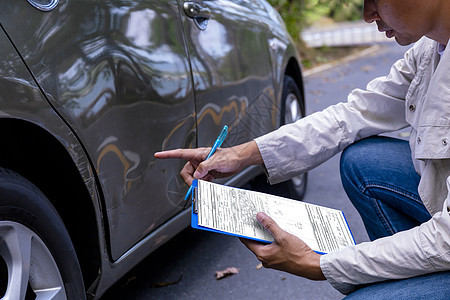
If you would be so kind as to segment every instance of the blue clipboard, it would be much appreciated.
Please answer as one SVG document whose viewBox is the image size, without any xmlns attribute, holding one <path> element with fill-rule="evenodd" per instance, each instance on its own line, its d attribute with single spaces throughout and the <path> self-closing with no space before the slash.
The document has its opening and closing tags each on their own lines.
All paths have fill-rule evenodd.
<svg viewBox="0 0 450 300">
<path fill-rule="evenodd" d="M 197 205 L 196 199 L 197 193 L 197 186 L 198 188 L 197 180 L 194 180 L 192 184 L 193 190 L 191 194 L 192 203 L 191 206 L 191 227 L 197 229 L 228 235 L 233 236 L 249 239 L 265 243 L 271 243 L 271 241 L 263 240 L 247 236 L 240 235 L 232 233 L 222 231 L 198 225 L 198 217 L 196 205 Z"/>
<path fill-rule="evenodd" d="M 197 229 L 228 235 L 253 240 L 268 244 L 273 242 L 271 241 L 259 239 L 252 237 L 240 235 L 228 232 L 218 230 L 207 227 L 202 226 L 198 224 L 197 201 L 197 195 L 198 181 L 194 180 L 192 184 L 193 191 L 191 194 L 191 198 L 192 202 L 191 207 L 191 227 Z M 356 244 L 353 234 L 350 229 L 346 218 L 343 212 L 341 210 L 340 214 L 341 213 L 345 221 L 354 245 Z M 313 249 L 313 251 L 319 254 L 327 254 L 326 252 L 318 251 Z"/>
</svg>

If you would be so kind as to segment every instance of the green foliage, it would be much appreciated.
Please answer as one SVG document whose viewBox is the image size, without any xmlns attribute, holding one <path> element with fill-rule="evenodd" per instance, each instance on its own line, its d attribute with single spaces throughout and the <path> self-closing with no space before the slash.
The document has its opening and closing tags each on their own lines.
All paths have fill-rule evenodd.
<svg viewBox="0 0 450 300">
<path fill-rule="evenodd" d="M 304 42 L 301 38 L 301 33 L 304 27 L 309 26 L 322 19 L 330 19 L 337 22 L 361 19 L 363 6 L 363 0 L 267 0 L 280 14 L 284 20 L 288 31 L 295 41 L 303 59 L 302 63 L 305 68 L 309 68 L 315 65 L 327 62 L 330 59 L 334 59 L 333 55 L 338 55 L 343 51 L 347 51 L 344 49 L 329 51 L 326 49 L 313 49 L 307 48 Z"/>
<path fill-rule="evenodd" d="M 336 21 L 349 21 L 361 19 L 362 15 L 363 5 L 363 0 L 346 0 L 342 1 L 338 0 L 332 0 L 329 2 L 333 2 L 332 8 L 329 13 L 329 16 L 333 18 Z"/>
<path fill-rule="evenodd" d="M 268 0 L 271 5 L 279 11 L 285 22 L 289 32 L 296 42 L 300 43 L 300 34 L 303 28 L 312 24 L 320 19 L 325 17 L 333 19 L 335 21 L 346 21 L 360 19 L 362 15 L 363 0 Z"/>
<path fill-rule="evenodd" d="M 305 1 L 303 0 L 296 1 L 292 0 L 267 0 L 280 14 L 284 20 L 288 31 L 290 34 L 297 42 L 305 23 L 305 13 L 304 15 L 305 7 Z"/>
</svg>

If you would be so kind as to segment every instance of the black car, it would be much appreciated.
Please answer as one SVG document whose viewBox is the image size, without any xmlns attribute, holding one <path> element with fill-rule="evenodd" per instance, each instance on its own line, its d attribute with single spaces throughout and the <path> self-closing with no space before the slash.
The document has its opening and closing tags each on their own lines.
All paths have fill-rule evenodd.
<svg viewBox="0 0 450 300">
<path fill-rule="evenodd" d="M 39 298 L 44 299 L 71 299 L 98 298 L 116 281 L 144 258 L 188 225 L 190 204 L 183 199 L 188 188 L 178 174 L 185 162 L 174 160 L 155 160 L 153 153 L 163 150 L 211 145 L 225 123 L 231 128 L 223 147 L 245 142 L 304 116 L 303 86 L 299 57 L 279 15 L 268 3 L 262 0 L 233 1 L 225 0 L 198 1 L 64 0 L 5 0 L 0 5 L 0 296 L 9 299 Z M 254 167 L 222 183 L 240 185 L 263 173 L 263 169 Z M 301 194 L 305 185 L 305 175 L 290 182 L 289 186 Z"/>
</svg>

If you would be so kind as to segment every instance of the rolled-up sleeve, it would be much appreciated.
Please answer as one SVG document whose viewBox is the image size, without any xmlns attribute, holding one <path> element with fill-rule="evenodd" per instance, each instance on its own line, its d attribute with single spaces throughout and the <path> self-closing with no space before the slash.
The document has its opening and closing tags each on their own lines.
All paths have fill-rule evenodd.
<svg viewBox="0 0 450 300">
<path fill-rule="evenodd" d="M 274 184 L 291 178 L 315 167 L 333 156 L 355 141 L 369 136 L 397 130 L 408 126 L 405 116 L 405 98 L 415 73 L 415 65 L 412 59 L 411 49 L 402 60 L 397 61 L 392 67 L 388 76 L 376 78 L 369 83 L 366 90 L 356 89 L 349 94 L 347 102 L 335 104 L 322 111 L 308 116 L 294 123 L 283 126 L 277 130 L 255 139 L 264 161 L 270 183 Z"/>
<path fill-rule="evenodd" d="M 283 126 L 277 130 L 255 139 L 267 170 L 270 183 L 274 184 L 291 178 L 307 171 L 319 165 L 347 147 L 351 143 L 362 138 L 381 133 L 398 130 L 407 126 L 404 116 L 404 99 L 386 95 L 382 95 L 374 91 L 365 91 L 358 89 L 351 93 L 346 103 L 339 103 L 324 110 L 308 116 L 294 123 Z"/>
</svg>

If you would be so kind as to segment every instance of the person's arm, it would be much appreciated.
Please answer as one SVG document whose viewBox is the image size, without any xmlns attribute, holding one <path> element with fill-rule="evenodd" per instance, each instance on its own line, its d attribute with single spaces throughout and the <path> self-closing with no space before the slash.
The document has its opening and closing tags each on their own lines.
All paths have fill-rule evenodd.
<svg viewBox="0 0 450 300">
<path fill-rule="evenodd" d="M 215 178 L 220 178 L 227 177 L 238 172 L 251 165 L 263 164 L 261 155 L 255 141 L 251 141 L 243 144 L 228 148 L 218 148 L 214 154 L 207 160 L 205 160 L 209 153 L 210 148 L 185 149 L 180 149 L 158 152 L 154 154 L 155 158 L 162 159 L 176 158 L 183 159 L 188 161 L 180 173 L 185 182 L 190 186 L 195 179 L 211 180 Z"/>
<path fill-rule="evenodd" d="M 283 271 L 313 280 L 326 280 L 320 268 L 320 254 L 316 253 L 299 238 L 281 229 L 274 220 L 264 213 L 260 212 L 256 217 L 262 226 L 274 236 L 274 242 L 268 244 L 264 244 L 256 241 L 241 238 L 242 243 L 255 254 L 258 259 L 262 262 L 264 267 Z"/>
<path fill-rule="evenodd" d="M 347 102 L 339 103 L 301 119 L 294 123 L 283 126 L 277 130 L 255 139 L 264 161 L 270 183 L 275 184 L 289 179 L 314 168 L 341 151 L 354 142 L 363 138 L 404 128 L 409 125 L 405 118 L 405 99 L 416 72 L 415 49 L 411 49 L 405 55 L 404 59 L 398 61 L 392 66 L 389 75 L 374 79 L 368 84 L 366 90 L 356 89 L 349 94 Z"/>
<path fill-rule="evenodd" d="M 187 149 L 180 149 L 155 153 L 155 158 L 177 158 L 189 161 L 180 173 L 189 186 L 194 178 L 207 180 L 229 176 L 240 171 L 247 166 L 257 164 L 264 164 L 269 176 L 269 180 L 272 184 L 287 180 L 309 170 L 322 163 L 358 139 L 377 134 L 396 130 L 408 126 L 405 117 L 405 96 L 415 72 L 414 64 L 405 58 L 397 62 L 392 68 L 388 76 L 378 78 L 369 83 L 366 90 L 356 89 L 350 94 L 346 103 L 339 103 L 322 111 L 306 117 L 294 123 L 286 125 L 272 132 L 257 138 L 253 141 L 229 148 L 219 148 L 210 159 L 204 161 L 209 152 L 209 148 Z"/>
</svg>

